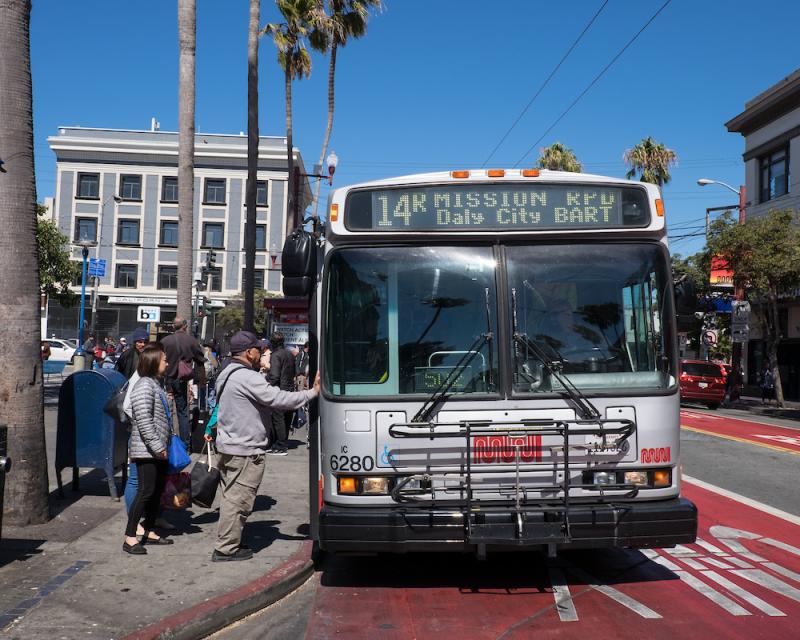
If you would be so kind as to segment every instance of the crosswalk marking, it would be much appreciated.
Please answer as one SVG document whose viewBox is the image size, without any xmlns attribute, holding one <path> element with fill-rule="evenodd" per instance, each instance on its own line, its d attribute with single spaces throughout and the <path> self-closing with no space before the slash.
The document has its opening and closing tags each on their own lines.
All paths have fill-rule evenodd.
<svg viewBox="0 0 800 640">
<path fill-rule="evenodd" d="M 642 603 L 614 588 L 603 584 L 593 576 L 573 565 L 568 565 L 567 570 L 581 580 L 594 589 L 600 592 L 642 617 L 649 619 L 657 619 L 663 617 Z"/>
<path fill-rule="evenodd" d="M 699 546 L 716 555 L 728 555 L 728 553 L 716 546 L 698 537 L 695 542 Z"/>
<path fill-rule="evenodd" d="M 752 614 L 729 598 L 686 571 L 680 570 L 675 572 L 682 581 L 693 589 L 730 613 L 735 616 L 748 616 Z"/>
<path fill-rule="evenodd" d="M 759 585 L 796 601 L 800 603 L 800 590 L 774 577 L 759 569 L 752 569 L 750 570 L 736 570 L 732 571 L 733 574 L 751 581 Z"/>
<path fill-rule="evenodd" d="M 714 581 L 749 604 L 759 609 L 768 615 L 774 617 L 779 617 L 786 616 L 786 614 L 754 595 L 714 571 L 703 571 L 702 574 L 708 578 Z"/>
<path fill-rule="evenodd" d="M 799 574 L 777 564 L 772 562 L 767 562 L 763 563 L 763 566 L 768 568 L 775 572 L 780 574 L 793 580 L 800 583 L 800 574 Z M 752 566 L 748 566 L 747 568 L 752 568 Z"/>
<path fill-rule="evenodd" d="M 548 570 L 557 612 L 561 621 L 566 622 L 578 621 L 578 617 L 570 591 L 563 573 L 558 567 L 550 566 Z"/>
<path fill-rule="evenodd" d="M 736 568 L 732 565 L 715 558 L 707 557 L 703 557 L 705 558 L 701 558 L 703 562 L 721 569 L 731 569 Z"/>
</svg>

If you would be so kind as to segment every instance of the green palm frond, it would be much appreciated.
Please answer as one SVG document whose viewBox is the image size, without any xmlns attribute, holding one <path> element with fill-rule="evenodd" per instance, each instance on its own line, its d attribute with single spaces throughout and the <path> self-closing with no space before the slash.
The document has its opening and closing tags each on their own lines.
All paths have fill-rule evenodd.
<svg viewBox="0 0 800 640">
<path fill-rule="evenodd" d="M 658 143 L 649 135 L 632 148 L 625 151 L 623 159 L 630 169 L 626 172 L 627 179 L 633 179 L 638 173 L 640 181 L 655 184 L 662 186 L 672 180 L 669 170 L 670 166 L 677 164 L 677 155 L 675 151 L 667 148 L 662 143 Z"/>
<path fill-rule="evenodd" d="M 581 172 L 582 166 L 572 150 L 558 141 L 548 147 L 541 149 L 541 154 L 538 163 L 539 167 L 550 170 L 573 172 Z"/>
</svg>

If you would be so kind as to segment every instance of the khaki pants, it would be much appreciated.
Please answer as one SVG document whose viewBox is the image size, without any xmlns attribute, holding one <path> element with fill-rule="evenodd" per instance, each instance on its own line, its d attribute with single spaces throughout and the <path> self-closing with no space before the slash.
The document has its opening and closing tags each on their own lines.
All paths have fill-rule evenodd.
<svg viewBox="0 0 800 640">
<path fill-rule="evenodd" d="M 220 454 L 218 460 L 222 492 L 216 548 L 218 552 L 226 554 L 234 553 L 240 546 L 243 527 L 253 508 L 257 492 L 265 472 L 265 455 L 243 456 Z"/>
</svg>

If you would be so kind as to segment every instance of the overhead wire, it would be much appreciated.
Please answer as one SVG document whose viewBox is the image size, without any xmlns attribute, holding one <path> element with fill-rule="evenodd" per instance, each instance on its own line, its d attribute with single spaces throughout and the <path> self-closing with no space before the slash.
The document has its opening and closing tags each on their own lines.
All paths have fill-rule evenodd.
<svg viewBox="0 0 800 640">
<path fill-rule="evenodd" d="M 541 85 L 533 96 L 484 161 L 480 168 L 484 168 L 492 157 L 497 151 L 536 100 L 587 32 L 608 3 L 609 0 L 605 0 L 560 60 Z"/>
<path fill-rule="evenodd" d="M 545 137 L 574 107 L 611 67 L 670 3 L 673 0 L 666 0 L 661 6 L 639 30 L 595 77 L 587 86 L 544 132 L 528 149 L 523 155 L 512 167 L 516 167 L 521 164 L 530 153 Z"/>
</svg>

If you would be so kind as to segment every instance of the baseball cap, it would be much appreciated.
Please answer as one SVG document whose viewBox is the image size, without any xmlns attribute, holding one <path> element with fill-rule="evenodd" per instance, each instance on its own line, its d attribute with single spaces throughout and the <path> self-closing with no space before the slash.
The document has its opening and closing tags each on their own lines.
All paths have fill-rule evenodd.
<svg viewBox="0 0 800 640">
<path fill-rule="evenodd" d="M 235 354 L 243 352 L 251 348 L 256 348 L 263 349 L 268 347 L 269 343 L 264 340 L 260 340 L 253 332 L 245 331 L 239 331 L 230 338 L 230 350 L 232 354 Z"/>
</svg>

